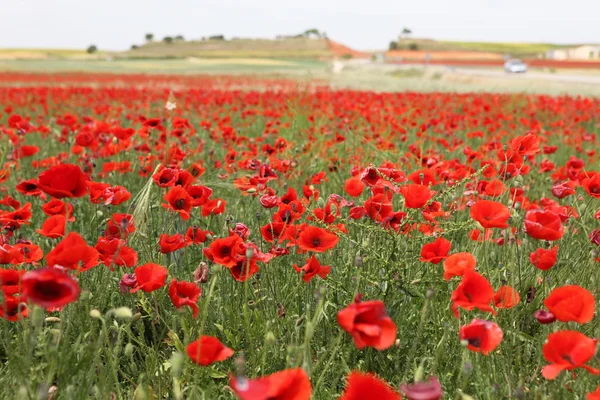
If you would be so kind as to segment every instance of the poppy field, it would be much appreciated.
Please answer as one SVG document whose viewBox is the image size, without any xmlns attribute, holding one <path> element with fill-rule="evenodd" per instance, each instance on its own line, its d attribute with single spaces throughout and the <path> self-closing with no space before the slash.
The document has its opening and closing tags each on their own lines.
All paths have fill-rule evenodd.
<svg viewBox="0 0 600 400">
<path fill-rule="evenodd" d="M 253 400 L 362 399 L 392 400 L 479 399 L 600 399 L 599 317 L 600 274 L 600 98 L 490 93 L 384 93 L 330 89 L 321 82 L 299 84 L 279 78 L 65 74 L 59 75 L 0 73 L 0 224 L 0 397 L 24 399 L 231 399 Z"/>
</svg>

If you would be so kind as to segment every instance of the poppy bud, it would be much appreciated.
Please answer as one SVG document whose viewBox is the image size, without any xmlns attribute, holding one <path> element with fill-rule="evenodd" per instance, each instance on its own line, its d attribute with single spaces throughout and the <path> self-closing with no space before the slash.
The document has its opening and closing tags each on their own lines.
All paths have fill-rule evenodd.
<svg viewBox="0 0 600 400">
<path fill-rule="evenodd" d="M 408 400 L 438 400 L 442 398 L 443 393 L 442 388 L 440 383 L 436 377 L 430 377 L 428 381 L 424 382 L 417 382 L 413 384 L 401 385 L 401 390 Z"/>
<path fill-rule="evenodd" d="M 360 268 L 361 267 L 363 266 L 363 259 L 361 255 L 359 254 L 358 253 L 355 257 L 355 263 L 354 261 L 355 266 Z"/>
<path fill-rule="evenodd" d="M 552 313 L 548 311 L 542 310 L 537 310 L 534 314 L 534 316 L 538 321 L 541 324 L 548 324 L 553 323 L 556 319 L 555 315 Z"/>
<path fill-rule="evenodd" d="M 131 319 L 133 315 L 131 309 L 127 307 L 118 307 L 120 308 L 113 309 L 108 312 L 111 313 L 116 317 L 114 318 L 123 319 Z"/>
<path fill-rule="evenodd" d="M 209 275 L 209 268 L 207 263 L 205 262 L 201 262 L 193 273 L 193 278 L 195 283 L 205 283 L 208 281 Z"/>
<path fill-rule="evenodd" d="M 97 319 L 99 319 L 101 318 L 101 314 L 99 310 L 95 309 L 92 309 L 90 312 L 90 317 Z"/>
<path fill-rule="evenodd" d="M 272 333 L 274 332 L 268 331 L 265 337 L 265 343 L 268 345 L 272 345 L 276 343 L 276 339 L 274 334 Z"/>
<path fill-rule="evenodd" d="M 47 317 L 46 319 L 45 317 L 45 322 L 48 323 L 60 323 L 61 321 L 61 319 L 57 317 Z"/>
<path fill-rule="evenodd" d="M 182 353 L 178 352 L 174 352 L 171 356 L 169 360 L 169 361 L 171 365 L 171 369 L 170 370 L 171 376 L 178 378 L 181 374 L 183 364 L 185 360 L 185 356 Z"/>
<path fill-rule="evenodd" d="M 124 352 L 125 356 L 130 357 L 133 355 L 134 347 L 132 343 L 127 343 L 124 349 Z"/>
<path fill-rule="evenodd" d="M 137 312 L 139 313 L 134 314 L 132 318 L 132 323 L 134 323 L 140 320 L 141 318 L 141 313 Z"/>
</svg>

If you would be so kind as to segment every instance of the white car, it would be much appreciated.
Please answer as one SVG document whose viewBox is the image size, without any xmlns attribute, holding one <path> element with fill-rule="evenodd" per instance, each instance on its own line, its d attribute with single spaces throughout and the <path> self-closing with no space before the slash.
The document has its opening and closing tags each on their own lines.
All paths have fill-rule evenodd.
<svg viewBox="0 0 600 400">
<path fill-rule="evenodd" d="M 523 73 L 527 72 L 527 66 L 522 60 L 516 59 L 511 59 L 507 61 L 506 61 L 504 65 L 504 68 L 507 73 Z"/>
</svg>

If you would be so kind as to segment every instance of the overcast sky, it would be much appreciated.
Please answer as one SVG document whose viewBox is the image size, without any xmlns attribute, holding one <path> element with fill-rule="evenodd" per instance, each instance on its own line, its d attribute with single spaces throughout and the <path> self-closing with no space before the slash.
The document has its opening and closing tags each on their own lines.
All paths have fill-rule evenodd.
<svg viewBox="0 0 600 400">
<path fill-rule="evenodd" d="M 272 37 L 278 34 L 294 34 L 313 27 L 326 32 L 330 38 L 354 48 L 368 50 L 384 48 L 407 25 L 416 37 L 477 41 L 511 41 L 577 43 L 600 43 L 600 0 L 326 0 L 100 0 L 0 0 L 0 48 L 84 48 L 93 43 L 103 50 L 121 50 L 142 42 L 145 33 L 152 32 L 157 37 L 182 34 L 186 39 L 222 33 L 227 36 Z"/>
</svg>

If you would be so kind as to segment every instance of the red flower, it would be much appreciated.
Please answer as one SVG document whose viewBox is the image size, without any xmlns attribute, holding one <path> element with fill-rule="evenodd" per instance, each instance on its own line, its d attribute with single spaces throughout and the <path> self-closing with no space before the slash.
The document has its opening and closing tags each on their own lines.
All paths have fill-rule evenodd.
<svg viewBox="0 0 600 400">
<path fill-rule="evenodd" d="M 361 349 L 365 347 L 373 347 L 379 350 L 384 350 L 393 345 L 396 339 L 396 325 L 386 313 L 384 303 L 380 300 L 361 302 L 358 297 L 354 302 L 344 309 L 338 312 L 337 319 L 340 326 L 351 335 L 357 348 Z"/>
<path fill-rule="evenodd" d="M 405 385 L 401 385 L 401 389 L 402 393 L 406 396 L 408 400 L 438 400 L 442 399 L 443 393 L 442 387 L 439 381 L 436 377 L 430 377 L 427 382 L 417 382 L 413 384 Z"/>
<path fill-rule="evenodd" d="M 507 222 L 510 217 L 510 212 L 508 208 L 501 203 L 489 200 L 480 200 L 472 206 L 470 210 L 470 217 L 480 223 L 483 228 L 507 228 L 508 224 Z"/>
<path fill-rule="evenodd" d="M 47 268 L 30 271 L 23 275 L 21 283 L 22 287 L 22 296 L 33 303 L 37 304 L 49 311 L 56 311 L 61 309 L 68 304 L 77 300 L 80 290 L 77 281 L 67 274 L 55 268 Z"/>
<path fill-rule="evenodd" d="M 391 388 L 388 384 L 372 374 L 368 373 L 363 373 L 356 371 L 352 371 L 348 377 L 346 389 L 342 395 L 338 400 L 364 400 L 368 399 L 387 400 L 401 400 L 401 396 Z"/>
<path fill-rule="evenodd" d="M 201 294 L 201 288 L 194 283 L 182 281 L 178 281 L 174 278 L 169 286 L 168 294 L 174 306 L 177 308 L 187 306 L 191 308 L 193 312 L 193 318 L 197 317 L 199 310 L 198 305 L 196 304 Z"/>
<path fill-rule="evenodd" d="M 164 196 L 164 200 L 168 202 L 161 205 L 167 209 L 177 212 L 183 220 L 188 220 L 190 217 L 190 213 L 192 206 L 192 199 L 188 193 L 182 186 L 176 186 L 172 188 L 168 191 L 168 193 Z"/>
<path fill-rule="evenodd" d="M 231 236 L 214 240 L 209 247 L 204 249 L 204 253 L 207 258 L 215 263 L 222 265 L 228 268 L 230 268 L 236 265 L 239 257 L 245 255 L 245 251 L 243 239 L 242 239 L 237 235 L 231 235 Z"/>
<path fill-rule="evenodd" d="M 447 256 L 451 248 L 451 242 L 439 236 L 434 242 L 423 245 L 421 250 L 421 254 L 420 261 L 427 262 L 434 264 L 438 264 L 444 260 Z"/>
<path fill-rule="evenodd" d="M 548 311 L 542 310 L 536 310 L 533 315 L 540 324 L 548 324 L 552 323 L 556 321 L 556 318 L 554 314 Z"/>
<path fill-rule="evenodd" d="M 572 195 L 576 193 L 575 186 L 575 182 L 571 181 L 567 181 L 563 182 L 554 184 L 551 191 L 554 196 L 559 199 L 562 199 L 568 196 Z"/>
<path fill-rule="evenodd" d="M 18 243 L 13 247 L 12 252 L 13 257 L 12 264 L 31 263 L 35 263 L 43 258 L 43 252 L 39 246 L 32 244 Z"/>
<path fill-rule="evenodd" d="M 77 232 L 71 232 L 53 249 L 46 255 L 46 260 L 49 267 L 58 266 L 71 270 L 82 272 L 90 269 L 99 264 L 99 254 L 96 249 L 88 245 L 82 237 Z"/>
<path fill-rule="evenodd" d="M 135 232 L 136 228 L 133 220 L 133 216 L 129 214 L 115 213 L 108 222 L 107 227 L 105 232 L 105 236 L 112 238 L 122 239 L 126 239 L 131 233 Z"/>
<path fill-rule="evenodd" d="M 353 197 L 357 197 L 361 195 L 363 191 L 365 186 L 361 180 L 357 177 L 353 177 L 349 178 L 345 181 L 344 188 L 347 194 Z"/>
<path fill-rule="evenodd" d="M 168 271 L 163 266 L 151 263 L 145 264 L 135 268 L 134 272 L 138 285 L 131 289 L 130 292 L 133 293 L 142 290 L 145 292 L 151 292 L 161 288 L 165 285 L 165 283 Z"/>
<path fill-rule="evenodd" d="M 463 276 L 466 272 L 471 271 L 475 269 L 477 263 L 475 257 L 470 253 L 466 252 L 462 252 L 453 254 L 446 258 L 443 265 L 444 269 L 444 279 L 449 280 L 457 276 Z"/>
<path fill-rule="evenodd" d="M 533 238 L 542 240 L 553 241 L 560 239 L 563 235 L 564 231 L 564 227 L 559 215 L 551 211 L 536 209 L 538 210 L 529 210 L 526 214 L 524 224 L 526 233 Z"/>
<path fill-rule="evenodd" d="M 305 371 L 299 368 L 280 371 L 270 375 L 255 379 L 239 378 L 230 378 L 230 385 L 233 390 L 240 400 L 310 400 L 312 390 L 309 378 Z"/>
<path fill-rule="evenodd" d="M 544 304 L 548 310 L 554 314 L 559 321 L 566 322 L 572 321 L 583 324 L 589 322 L 593 319 L 595 310 L 595 303 L 594 296 L 588 290 L 576 285 L 567 285 L 554 289 L 549 296 L 545 299 Z"/>
<path fill-rule="evenodd" d="M 17 297 L 9 296 L 4 296 L 4 302 L 0 304 L 0 317 L 12 322 L 16 322 L 20 319 L 28 317 L 28 310 L 25 304 L 21 303 L 21 298 Z"/>
<path fill-rule="evenodd" d="M 208 236 L 209 235 L 213 235 L 213 233 L 207 230 L 202 230 L 201 228 L 195 227 L 190 227 L 186 232 L 185 236 L 187 240 L 188 241 L 193 244 L 196 244 L 203 243 L 207 240 Z"/>
<path fill-rule="evenodd" d="M 477 309 L 495 314 L 495 312 L 490 305 L 493 299 L 494 291 L 491 285 L 486 278 L 474 271 L 467 271 L 464 275 L 462 281 L 453 292 L 451 297 L 453 314 L 458 317 L 458 307 L 462 308 L 466 310 L 470 310 Z"/>
<path fill-rule="evenodd" d="M 107 267 L 113 271 L 112 265 L 114 264 L 119 266 L 132 267 L 138 263 L 138 255 L 135 250 L 125 245 L 125 241 L 120 239 L 100 237 L 95 247 L 99 254 L 100 261 Z"/>
<path fill-rule="evenodd" d="M 468 342 L 467 348 L 472 351 L 481 353 L 488 356 L 501 342 L 503 338 L 503 333 L 499 326 L 496 323 L 484 320 L 474 319 L 471 323 L 460 328 L 459 336 L 461 340 L 464 340 Z"/>
<path fill-rule="evenodd" d="M 159 239 L 160 253 L 167 254 L 186 247 L 190 244 L 185 236 L 179 233 L 173 235 L 163 234 L 160 235 Z"/>
<path fill-rule="evenodd" d="M 585 364 L 594 357 L 597 343 L 597 339 L 592 339 L 576 331 L 565 330 L 549 334 L 546 342 L 543 347 L 543 356 L 550 364 L 545 366 L 542 370 L 542 374 L 546 379 L 551 380 L 555 379 L 563 370 L 572 370 L 578 368 L 583 368 L 595 375 L 600 374 L 600 370 L 593 368 Z"/>
<path fill-rule="evenodd" d="M 405 201 L 405 206 L 408 208 L 419 209 L 426 205 L 433 195 L 428 186 L 416 184 L 410 184 L 404 186 L 400 188 L 400 194 L 404 197 Z"/>
<path fill-rule="evenodd" d="M 162 166 L 152 177 L 153 181 L 160 187 L 170 187 L 174 186 L 179 178 L 179 170 L 175 168 L 169 168 Z"/>
<path fill-rule="evenodd" d="M 27 272 L 24 270 L 20 270 L 6 269 L 0 268 L 0 287 L 5 297 L 11 296 L 20 293 L 21 289 L 21 282 L 23 275 Z"/>
<path fill-rule="evenodd" d="M 63 237 L 65 232 L 66 220 L 65 216 L 61 215 L 53 215 L 45 220 L 45 221 L 42 225 L 41 229 L 36 229 L 36 232 L 43 236 L 50 238 L 56 238 Z"/>
<path fill-rule="evenodd" d="M 313 254 L 313 256 L 306 260 L 306 264 L 304 266 L 300 267 L 295 264 L 293 265 L 296 271 L 303 274 L 302 278 L 305 282 L 309 282 L 313 277 L 317 275 L 323 279 L 330 273 L 331 267 L 329 266 L 322 266 Z"/>
<path fill-rule="evenodd" d="M 587 394 L 586 399 L 587 400 L 600 400 L 600 384 L 595 391 Z"/>
<path fill-rule="evenodd" d="M 67 216 L 69 222 L 73 222 L 76 220 L 73 216 L 73 212 L 74 208 L 72 204 L 69 204 L 57 199 L 53 199 L 42 206 L 42 210 L 46 215 L 51 216 L 58 215 Z"/>
<path fill-rule="evenodd" d="M 207 366 L 213 363 L 223 361 L 231 357 L 235 352 L 221 343 L 218 338 L 204 335 L 199 339 L 191 343 L 187 347 L 187 353 L 191 360 L 196 364 L 204 366 Z"/>
<path fill-rule="evenodd" d="M 55 198 L 62 199 L 60 198 L 82 197 L 86 195 L 88 190 L 86 182 L 86 176 L 81 170 L 79 166 L 70 164 L 60 164 L 45 171 L 40 174 L 38 180 L 38 186 L 42 191 Z"/>
<path fill-rule="evenodd" d="M 497 291 L 494 296 L 494 303 L 496 308 L 503 309 L 509 309 L 514 307 L 518 304 L 520 300 L 520 296 L 518 292 L 513 288 L 511 286 L 503 285 Z"/>
<path fill-rule="evenodd" d="M 594 173 L 592 177 L 583 180 L 582 184 L 586 192 L 591 196 L 595 198 L 600 199 L 600 173 Z"/>
<path fill-rule="evenodd" d="M 338 236 L 324 229 L 313 226 L 306 226 L 299 235 L 297 242 L 299 248 L 305 251 L 324 252 L 333 248 L 336 246 L 339 240 Z"/>
<path fill-rule="evenodd" d="M 529 258 L 531 263 L 537 268 L 541 270 L 547 270 L 551 268 L 555 265 L 557 257 L 558 246 L 554 246 L 554 247 L 550 249 L 546 249 L 540 248 L 535 251 L 531 253 Z"/>
</svg>

